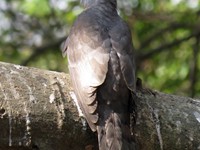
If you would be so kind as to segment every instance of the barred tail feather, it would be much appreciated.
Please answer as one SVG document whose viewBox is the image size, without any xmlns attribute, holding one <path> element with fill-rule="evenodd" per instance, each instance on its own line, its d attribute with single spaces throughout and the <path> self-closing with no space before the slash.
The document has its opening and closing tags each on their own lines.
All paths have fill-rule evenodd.
<svg viewBox="0 0 200 150">
<path fill-rule="evenodd" d="M 99 146 L 99 150 L 136 150 L 134 141 L 130 133 L 130 130 L 128 126 L 123 124 L 121 121 L 119 114 L 115 113 L 111 113 L 106 122 L 105 120 L 104 126 L 99 126 L 97 127 Z"/>
</svg>

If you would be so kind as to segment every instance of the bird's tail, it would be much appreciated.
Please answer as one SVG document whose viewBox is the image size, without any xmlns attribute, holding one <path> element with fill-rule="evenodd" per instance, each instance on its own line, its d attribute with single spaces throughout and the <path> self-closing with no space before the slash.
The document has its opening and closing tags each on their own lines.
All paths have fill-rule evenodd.
<svg viewBox="0 0 200 150">
<path fill-rule="evenodd" d="M 99 149 L 100 150 L 133 150 L 137 149 L 135 148 L 136 146 L 132 136 L 131 135 L 130 129 L 129 125 L 122 122 L 123 119 L 119 119 L 123 116 L 119 116 L 121 115 L 116 113 L 111 113 L 106 121 L 102 122 L 97 128 L 98 135 Z"/>
</svg>

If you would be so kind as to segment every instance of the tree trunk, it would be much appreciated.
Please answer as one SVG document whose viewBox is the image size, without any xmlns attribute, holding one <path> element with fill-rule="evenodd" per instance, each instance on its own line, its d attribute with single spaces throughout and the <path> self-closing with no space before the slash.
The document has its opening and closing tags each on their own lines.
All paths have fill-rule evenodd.
<svg viewBox="0 0 200 150">
<path fill-rule="evenodd" d="M 18 150 L 23 149 L 46 150 L 84 150 L 97 149 L 97 138 L 95 134 L 91 132 L 83 118 L 78 114 L 75 100 L 70 83 L 69 75 L 61 73 L 20 66 L 1 62 L 0 65 L 0 130 L 0 150 Z M 156 92 L 152 94 L 143 90 L 137 92 L 135 100 L 137 107 L 137 120 L 134 130 L 139 149 L 142 150 L 173 150 L 178 149 L 182 150 L 186 149 L 191 150 L 195 150 L 200 149 L 200 101 L 194 99 Z"/>
</svg>

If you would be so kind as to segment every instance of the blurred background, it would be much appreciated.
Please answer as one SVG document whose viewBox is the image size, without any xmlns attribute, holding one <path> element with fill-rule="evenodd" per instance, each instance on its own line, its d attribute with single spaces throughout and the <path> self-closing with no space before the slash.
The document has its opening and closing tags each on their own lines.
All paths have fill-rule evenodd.
<svg viewBox="0 0 200 150">
<path fill-rule="evenodd" d="M 118 10 L 120 15 L 130 26 L 132 33 L 135 50 L 137 69 L 137 74 L 143 81 L 144 86 L 164 92 L 194 97 L 200 97 L 200 53 L 200 0 L 118 0 Z M 76 16 L 82 12 L 83 8 L 77 0 L 0 0 L 0 61 L 51 70 L 62 72 L 68 72 L 67 65 L 67 60 L 62 58 L 61 51 L 61 47 L 67 36 Z"/>
</svg>

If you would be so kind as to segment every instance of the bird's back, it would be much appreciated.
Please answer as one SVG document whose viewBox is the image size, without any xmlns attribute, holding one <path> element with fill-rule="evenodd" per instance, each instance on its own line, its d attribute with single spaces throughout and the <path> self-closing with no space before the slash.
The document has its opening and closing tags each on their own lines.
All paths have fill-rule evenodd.
<svg viewBox="0 0 200 150">
<path fill-rule="evenodd" d="M 130 104 L 132 100 L 131 94 L 135 89 L 135 68 L 133 60 L 133 50 L 131 34 L 127 25 L 119 17 L 115 8 L 110 8 L 104 4 L 95 6 L 88 9 L 79 15 L 72 28 L 67 40 L 65 50 L 67 51 L 70 75 L 72 80 L 73 87 L 80 106 L 92 130 L 98 132 L 98 138 L 100 150 L 134 150 L 134 143 L 130 131 Z"/>
</svg>

